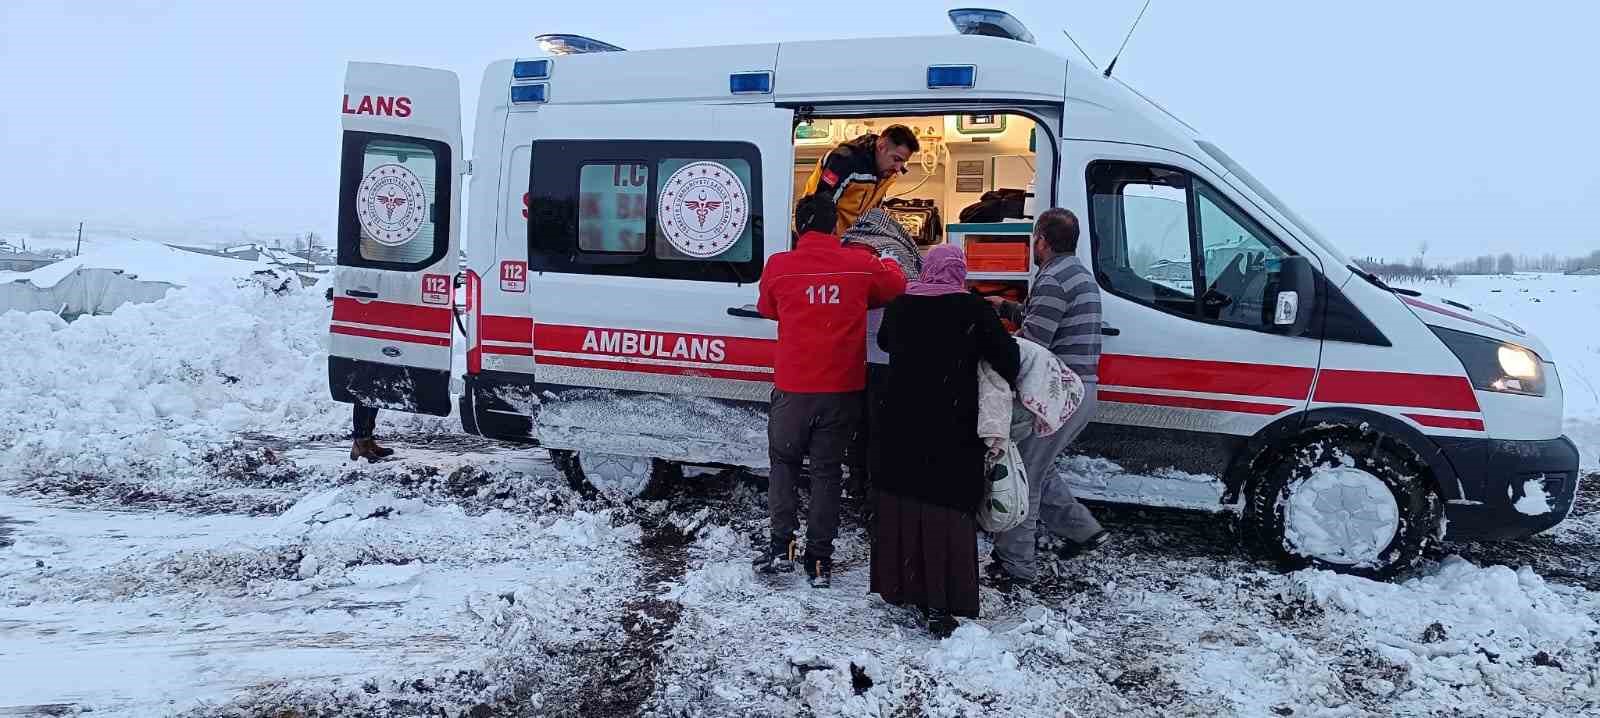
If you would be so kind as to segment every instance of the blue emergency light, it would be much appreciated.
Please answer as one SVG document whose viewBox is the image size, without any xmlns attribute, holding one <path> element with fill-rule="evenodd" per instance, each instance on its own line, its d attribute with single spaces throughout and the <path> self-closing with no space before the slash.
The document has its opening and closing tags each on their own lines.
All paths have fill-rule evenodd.
<svg viewBox="0 0 1600 718">
<path fill-rule="evenodd" d="M 540 83 L 538 84 L 516 85 L 511 86 L 511 102 L 515 104 L 534 103 L 542 103 L 547 102 L 547 84 Z"/>
<path fill-rule="evenodd" d="M 927 85 L 929 89 L 970 89 L 975 87 L 975 65 L 934 65 L 927 68 Z"/>
<path fill-rule="evenodd" d="M 520 81 L 525 80 L 541 80 L 548 79 L 550 75 L 550 59 L 540 59 L 536 60 L 516 60 L 513 67 L 513 78 Z"/>
<path fill-rule="evenodd" d="M 770 71 L 734 73 L 730 75 L 730 93 L 735 94 L 770 94 L 772 90 L 773 76 Z"/>
</svg>

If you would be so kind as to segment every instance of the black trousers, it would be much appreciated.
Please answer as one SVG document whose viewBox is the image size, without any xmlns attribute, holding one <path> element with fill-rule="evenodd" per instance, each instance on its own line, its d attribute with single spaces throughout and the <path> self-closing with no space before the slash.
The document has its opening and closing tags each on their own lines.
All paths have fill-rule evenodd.
<svg viewBox="0 0 1600 718">
<path fill-rule="evenodd" d="M 866 389 L 862 395 L 862 419 L 852 440 L 847 455 L 846 464 L 850 469 L 849 494 L 858 497 L 866 497 L 872 485 L 872 477 L 881 471 L 882 462 L 881 433 L 888 388 L 889 365 L 868 363 Z"/>
<path fill-rule="evenodd" d="M 772 544 L 776 547 L 786 545 L 798 529 L 797 504 L 797 487 L 805 460 L 809 458 L 810 499 L 805 548 L 807 558 L 831 558 L 839 521 L 842 466 L 846 449 L 857 428 L 861 407 L 860 392 L 834 393 L 792 393 L 774 389 L 769 413 L 769 457 L 771 465 L 768 492 Z"/>
<path fill-rule="evenodd" d="M 352 439 L 373 439 L 378 411 L 376 407 L 367 407 L 360 404 L 352 404 Z"/>
</svg>

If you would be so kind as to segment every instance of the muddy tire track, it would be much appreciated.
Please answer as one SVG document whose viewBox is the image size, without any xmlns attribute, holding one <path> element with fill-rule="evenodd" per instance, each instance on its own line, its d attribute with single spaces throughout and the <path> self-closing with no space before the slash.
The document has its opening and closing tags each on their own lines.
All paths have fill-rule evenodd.
<svg viewBox="0 0 1600 718">
<path fill-rule="evenodd" d="M 667 643 L 679 621 L 682 605 L 662 597 L 669 587 L 683 578 L 686 570 L 686 548 L 694 537 L 673 523 L 664 515 L 641 517 L 642 534 L 639 550 L 640 571 L 633 598 L 622 603 L 617 620 L 621 630 L 621 640 L 588 657 L 585 678 L 576 703 L 576 714 L 585 717 L 636 716 L 658 698 L 657 675 L 667 653 Z"/>
</svg>

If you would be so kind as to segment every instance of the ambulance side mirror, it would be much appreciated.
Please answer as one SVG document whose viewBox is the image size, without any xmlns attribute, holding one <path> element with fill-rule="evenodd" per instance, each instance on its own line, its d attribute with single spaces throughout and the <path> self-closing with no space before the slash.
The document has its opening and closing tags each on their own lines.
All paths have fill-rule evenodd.
<svg viewBox="0 0 1600 718">
<path fill-rule="evenodd" d="M 1272 280 L 1266 284 L 1266 294 L 1263 298 L 1263 308 L 1269 316 L 1263 318 L 1273 330 L 1291 336 L 1301 336 L 1307 331 L 1314 313 L 1316 292 L 1316 273 L 1309 259 L 1305 257 L 1291 256 L 1270 262 L 1278 265 L 1275 271 L 1271 271 Z"/>
</svg>

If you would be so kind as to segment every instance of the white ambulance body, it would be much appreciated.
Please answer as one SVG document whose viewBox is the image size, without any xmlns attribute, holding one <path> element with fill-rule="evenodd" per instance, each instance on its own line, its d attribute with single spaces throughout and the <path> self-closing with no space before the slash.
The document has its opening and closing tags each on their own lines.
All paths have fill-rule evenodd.
<svg viewBox="0 0 1600 718">
<path fill-rule="evenodd" d="M 1036 207 L 1068 207 L 1084 225 L 1078 253 L 1100 279 L 1104 316 L 1099 410 L 1064 473 L 1081 496 L 1119 502 L 1238 509 L 1256 538 L 1293 558 L 1339 569 L 1381 573 L 1409 563 L 1437 537 L 1511 538 L 1547 529 L 1570 511 L 1578 478 L 1576 449 L 1561 435 L 1562 387 L 1548 347 L 1513 324 L 1454 302 L 1387 288 L 1358 269 L 1212 143 L 1114 78 L 1015 38 L 956 35 L 557 55 L 496 62 L 484 72 L 470 164 L 464 157 L 456 77 L 431 69 L 352 62 L 346 83 L 337 281 L 329 372 L 335 399 L 442 416 L 450 411 L 452 323 L 460 322 L 466 343 L 465 382 L 456 406 L 469 433 L 544 445 L 573 476 L 644 479 L 681 463 L 766 467 L 765 408 L 771 388 L 776 325 L 751 312 L 764 260 L 791 246 L 790 215 L 801 181 L 828 146 L 891 121 L 910 124 L 924 137 L 924 165 L 895 185 L 939 203 L 944 241 L 964 241 L 974 259 L 973 282 L 1026 293 L 1028 222 L 961 225 L 953 217 L 986 188 L 1032 184 Z M 465 307 L 452 307 L 459 247 L 466 249 Z M 460 221 L 470 167 L 470 217 Z M 978 255 L 1001 257 L 992 270 L 977 265 Z"/>
</svg>

